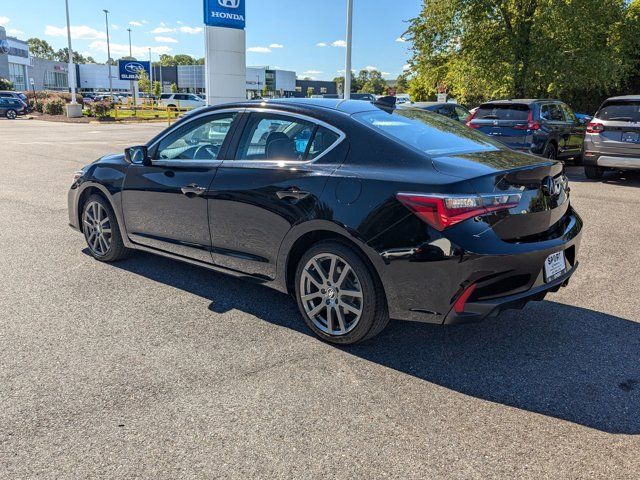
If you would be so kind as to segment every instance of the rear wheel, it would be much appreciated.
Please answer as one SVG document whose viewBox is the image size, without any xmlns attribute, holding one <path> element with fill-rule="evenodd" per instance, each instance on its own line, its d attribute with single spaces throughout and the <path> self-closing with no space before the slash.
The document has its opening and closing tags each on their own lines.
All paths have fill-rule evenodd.
<svg viewBox="0 0 640 480">
<path fill-rule="evenodd" d="M 597 166 L 587 165 L 583 168 L 585 168 L 585 174 L 587 178 L 596 180 L 602 178 L 604 173 L 604 169 Z"/>
<path fill-rule="evenodd" d="M 112 262 L 126 258 L 132 251 L 125 247 L 122 239 L 118 223 L 114 213 L 109 203 L 101 195 L 91 195 L 86 202 L 83 209 L 82 218 L 82 229 L 91 255 L 98 260 L 106 262 Z"/>
<path fill-rule="evenodd" d="M 543 155 L 545 158 L 552 159 L 556 159 L 557 157 L 557 150 L 554 144 L 549 142 L 545 148 Z"/>
<path fill-rule="evenodd" d="M 11 120 L 15 120 L 17 117 L 17 113 L 15 110 L 11 109 L 8 109 L 6 113 L 6 118 L 10 119 Z"/>
<path fill-rule="evenodd" d="M 354 344 L 375 336 L 385 328 L 389 320 L 383 289 L 370 266 L 349 245 L 336 241 L 325 241 L 314 245 L 301 259 L 297 268 L 295 284 L 295 292 L 297 303 L 306 323 L 312 331 L 322 339 L 335 344 Z"/>
</svg>

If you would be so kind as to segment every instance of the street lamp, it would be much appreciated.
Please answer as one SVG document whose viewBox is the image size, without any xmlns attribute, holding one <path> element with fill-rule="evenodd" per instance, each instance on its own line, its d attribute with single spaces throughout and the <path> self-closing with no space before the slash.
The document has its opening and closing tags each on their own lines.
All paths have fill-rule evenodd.
<svg viewBox="0 0 640 480">
<path fill-rule="evenodd" d="M 135 111 L 136 103 L 136 98 L 134 86 L 134 81 L 130 79 L 130 89 L 132 97 L 133 104 L 134 110 L 134 116 L 136 113 L 136 109 Z M 130 50 L 129 59 L 133 60 L 132 50 L 131 29 L 129 28 L 126 30 L 128 31 L 129 41 L 129 52 Z"/>
<path fill-rule="evenodd" d="M 110 98 L 113 100 L 112 78 L 111 67 L 110 44 L 109 35 L 109 30 L 108 17 L 109 11 L 105 9 L 103 11 L 105 14 L 106 27 L 107 43 L 107 49 L 108 57 L 107 61 L 108 67 L 108 76 L 109 86 Z"/>
<path fill-rule="evenodd" d="M 67 107 L 67 117 L 78 117 L 82 116 L 82 108 L 77 104 L 76 87 L 76 83 L 75 68 L 73 58 L 73 54 L 71 38 L 69 9 L 68 0 L 65 0 L 66 15 L 68 44 L 69 80 L 69 84 L 71 91 L 71 103 Z"/>
<path fill-rule="evenodd" d="M 350 99 L 351 89 L 351 77 L 352 61 L 351 57 L 352 51 L 352 28 L 353 6 L 353 0 L 347 0 L 347 19 L 346 42 L 345 74 L 344 89 L 344 95 L 343 97 L 345 100 Z"/>
</svg>

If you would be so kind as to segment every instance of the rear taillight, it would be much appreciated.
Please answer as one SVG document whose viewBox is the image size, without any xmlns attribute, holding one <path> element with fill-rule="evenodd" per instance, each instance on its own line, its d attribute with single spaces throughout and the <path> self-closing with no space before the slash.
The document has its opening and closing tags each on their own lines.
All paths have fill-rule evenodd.
<svg viewBox="0 0 640 480">
<path fill-rule="evenodd" d="M 600 133 L 604 131 L 604 126 L 602 123 L 594 122 L 589 122 L 587 126 L 586 133 Z"/>
<path fill-rule="evenodd" d="M 474 124 L 470 121 L 466 122 L 466 125 L 471 128 L 475 129 L 479 128 L 480 125 L 476 124 Z"/>
<path fill-rule="evenodd" d="M 454 304 L 454 311 L 459 314 L 464 313 L 466 304 L 471 296 L 474 292 L 476 290 L 477 284 L 475 283 L 468 286 L 458 298 Z"/>
<path fill-rule="evenodd" d="M 496 211 L 509 209 L 519 205 L 522 194 L 459 195 L 438 195 L 411 193 L 399 193 L 395 196 L 399 201 L 420 218 L 437 230 L 440 231 L 470 218 Z"/>
<path fill-rule="evenodd" d="M 477 109 L 476 111 L 472 113 L 466 118 L 465 123 L 468 127 L 473 128 L 478 128 L 478 125 L 474 125 L 472 122 L 477 112 Z"/>
</svg>

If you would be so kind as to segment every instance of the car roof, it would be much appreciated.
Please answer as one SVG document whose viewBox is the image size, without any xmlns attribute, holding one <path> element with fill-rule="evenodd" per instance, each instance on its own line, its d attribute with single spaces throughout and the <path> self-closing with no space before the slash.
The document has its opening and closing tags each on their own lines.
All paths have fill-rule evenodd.
<svg viewBox="0 0 640 480">
<path fill-rule="evenodd" d="M 640 95 L 624 95 L 626 96 L 621 96 L 611 97 L 605 100 L 606 101 L 614 101 L 625 100 L 636 101 L 640 101 Z"/>
<path fill-rule="evenodd" d="M 206 107 L 209 110 L 213 111 L 222 108 L 250 108 L 261 107 L 266 108 L 270 106 L 275 107 L 288 107 L 305 110 L 311 112 L 319 109 L 332 111 L 349 115 L 369 111 L 374 111 L 380 109 L 374 103 L 366 101 L 358 100 L 329 99 L 325 98 L 284 98 L 277 99 L 252 100 Z"/>
<path fill-rule="evenodd" d="M 490 104 L 525 104 L 529 105 L 534 103 L 543 102 L 561 102 L 560 100 L 554 99 L 532 99 L 506 99 L 494 100 L 488 101 L 483 103 L 483 105 Z"/>
</svg>

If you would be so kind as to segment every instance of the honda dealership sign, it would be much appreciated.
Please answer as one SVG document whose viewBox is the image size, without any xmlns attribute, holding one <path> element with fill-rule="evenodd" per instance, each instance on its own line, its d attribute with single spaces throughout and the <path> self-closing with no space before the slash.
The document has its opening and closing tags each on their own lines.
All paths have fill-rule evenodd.
<svg viewBox="0 0 640 480">
<path fill-rule="evenodd" d="M 204 23 L 209 26 L 231 28 L 244 30 L 245 26 L 245 0 L 204 0 Z"/>
<path fill-rule="evenodd" d="M 118 60 L 119 78 L 121 80 L 129 80 L 136 81 L 140 79 L 140 72 L 144 70 L 147 74 L 148 77 L 150 77 L 150 62 L 148 61 Z"/>
</svg>

